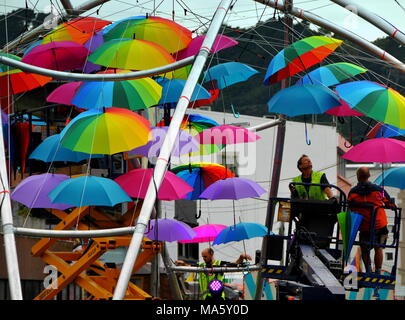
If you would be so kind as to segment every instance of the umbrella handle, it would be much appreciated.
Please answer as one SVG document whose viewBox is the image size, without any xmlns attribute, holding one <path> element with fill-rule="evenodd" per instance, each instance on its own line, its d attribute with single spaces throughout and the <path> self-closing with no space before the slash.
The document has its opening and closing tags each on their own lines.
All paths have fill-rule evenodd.
<svg viewBox="0 0 405 320">
<path fill-rule="evenodd" d="M 311 141 L 308 136 L 308 132 L 307 127 L 306 118 L 304 114 L 304 119 L 305 131 L 305 135 L 306 143 L 307 145 L 311 145 Z"/>
<path fill-rule="evenodd" d="M 200 218 L 202 213 L 201 210 L 202 209 L 200 209 L 198 214 L 195 215 L 195 218 L 198 219 Z"/>
<path fill-rule="evenodd" d="M 150 221 L 148 222 L 147 231 L 144 233 L 149 233 L 153 228 L 153 226 L 151 226 Z"/>
<path fill-rule="evenodd" d="M 235 118 L 239 118 L 240 117 L 240 113 L 239 112 L 235 112 L 235 110 L 233 104 L 231 104 L 231 108 L 234 116 Z"/>
</svg>

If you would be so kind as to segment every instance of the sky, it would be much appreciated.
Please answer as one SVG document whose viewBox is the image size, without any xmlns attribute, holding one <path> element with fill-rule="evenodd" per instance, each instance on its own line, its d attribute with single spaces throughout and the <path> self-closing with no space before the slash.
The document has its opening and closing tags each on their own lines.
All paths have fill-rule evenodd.
<svg viewBox="0 0 405 320">
<path fill-rule="evenodd" d="M 107 20 L 114 21 L 131 16 L 140 15 L 151 13 L 156 9 L 156 15 L 171 19 L 173 8 L 175 13 L 175 21 L 191 30 L 197 29 L 209 21 L 220 1 L 216 0 L 111 0 L 100 7 L 97 15 L 95 8 L 87 13 Z M 294 6 L 310 11 L 354 32 L 366 39 L 371 41 L 387 35 L 383 32 L 349 11 L 328 0 L 294 0 Z M 233 27 L 247 27 L 269 18 L 273 17 L 273 9 L 251 0 L 237 0 L 233 9 L 226 17 L 226 23 Z M 351 0 L 352 3 L 363 6 L 387 20 L 400 30 L 405 32 L 405 0 Z M 2 0 L 0 4 L 0 13 L 9 12 L 17 8 L 24 8 L 26 2 L 31 9 L 49 12 L 53 2 L 57 10 L 63 6 L 58 7 L 59 0 Z M 89 1 L 70 0 L 73 7 Z M 186 15 L 183 8 L 188 8 Z"/>
</svg>

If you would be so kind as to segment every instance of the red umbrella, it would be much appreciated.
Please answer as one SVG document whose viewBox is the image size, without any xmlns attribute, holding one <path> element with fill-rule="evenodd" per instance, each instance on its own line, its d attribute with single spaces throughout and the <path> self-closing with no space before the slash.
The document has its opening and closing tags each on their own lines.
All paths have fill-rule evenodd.
<svg viewBox="0 0 405 320">
<path fill-rule="evenodd" d="M 37 74 L 29 73 L 24 72 L 20 70 L 13 70 L 13 72 L 7 73 L 0 75 L 0 96 L 4 97 L 9 95 L 13 95 L 19 93 L 31 90 L 41 86 L 43 86 L 52 80 L 52 78 Z"/>
</svg>

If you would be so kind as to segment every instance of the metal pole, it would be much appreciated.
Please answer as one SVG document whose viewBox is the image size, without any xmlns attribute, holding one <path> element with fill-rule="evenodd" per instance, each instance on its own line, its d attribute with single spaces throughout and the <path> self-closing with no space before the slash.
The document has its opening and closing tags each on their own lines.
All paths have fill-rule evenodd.
<svg viewBox="0 0 405 320">
<path fill-rule="evenodd" d="M 280 115 L 279 119 L 282 123 L 277 128 L 277 132 L 275 152 L 273 166 L 269 198 L 277 197 L 279 185 L 281 171 L 285 137 L 286 127 L 285 123 L 286 119 L 284 115 Z M 284 35 L 284 46 L 287 47 L 290 43 L 290 28 L 293 28 L 292 19 L 288 14 L 284 18 L 285 22 Z M 275 206 L 271 200 L 268 203 L 266 218 L 266 226 L 271 232 L 273 225 Z M 255 300 L 261 300 L 263 289 L 264 279 L 259 271 L 257 278 L 255 296 Z M 268 237 L 264 237 L 262 242 L 261 261 L 261 266 L 267 264 L 267 257 Z M 281 81 L 281 90 L 290 86 L 290 78 Z M 285 0 L 286 12 L 290 12 L 293 0 Z"/>
<path fill-rule="evenodd" d="M 405 64 L 382 49 L 372 43 L 361 37 L 351 31 L 337 25 L 317 15 L 312 13 L 296 7 L 292 7 L 290 14 L 295 16 L 299 18 L 310 22 L 327 29 L 339 35 L 356 44 L 375 55 L 382 60 L 386 61 L 393 67 L 405 73 Z M 284 12 L 284 5 L 282 1 L 262 0 L 253 0 L 255 1 L 279 10 Z"/>
<path fill-rule="evenodd" d="M 140 247 L 151 213 L 156 197 L 155 183 L 157 191 L 162 182 L 173 146 L 183 118 L 196 84 L 212 47 L 224 18 L 231 4 L 232 0 L 222 0 L 214 16 L 203 43 L 197 56 L 178 102 L 170 125 L 159 155 L 154 171 L 154 181 L 150 182 L 144 201 L 129 248 L 126 255 L 113 297 L 114 300 L 121 300 L 124 298 L 134 265 L 139 252 Z"/>
<path fill-rule="evenodd" d="M 182 272 L 195 272 L 200 273 L 210 271 L 208 272 L 212 273 L 243 272 L 250 271 L 257 271 L 261 270 L 261 266 L 255 265 L 251 266 L 229 267 L 225 266 L 221 267 L 204 268 L 206 267 L 180 266 L 173 267 L 169 268 L 173 271 Z"/>
<path fill-rule="evenodd" d="M 171 266 L 171 262 L 169 258 L 169 254 L 166 246 L 164 244 L 163 249 L 164 251 L 162 255 L 162 259 L 166 269 L 166 271 L 168 275 L 170 286 L 174 296 L 175 300 L 183 300 L 183 296 L 182 296 L 178 280 L 177 279 L 176 275 L 173 271 L 173 267 Z"/>
<path fill-rule="evenodd" d="M 376 14 L 370 11 L 364 7 L 350 1 L 342 0 L 330 0 L 335 3 L 354 13 L 375 26 L 384 32 L 389 36 L 401 43 L 403 45 L 405 45 L 405 34 L 395 27 Z"/>
</svg>

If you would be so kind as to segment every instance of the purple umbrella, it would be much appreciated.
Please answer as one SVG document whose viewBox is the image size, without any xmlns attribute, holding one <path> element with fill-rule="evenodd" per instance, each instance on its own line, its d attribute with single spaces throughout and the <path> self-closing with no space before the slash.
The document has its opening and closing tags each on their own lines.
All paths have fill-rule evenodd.
<svg viewBox="0 0 405 320">
<path fill-rule="evenodd" d="M 45 173 L 46 174 L 34 175 L 29 177 L 20 182 L 15 189 L 11 195 L 11 199 L 21 203 L 30 208 L 47 208 L 63 210 L 74 206 L 66 204 L 58 203 L 52 203 L 50 198 L 48 196 L 49 192 L 62 182 L 70 178 L 65 175 L 61 174 L 57 174 Z"/>
<path fill-rule="evenodd" d="M 166 136 L 169 127 L 153 127 L 152 130 L 153 139 L 144 145 L 127 152 L 132 154 L 141 155 L 148 157 L 155 157 L 159 155 L 160 149 Z M 177 136 L 172 154 L 174 156 L 178 157 L 183 154 L 195 152 L 195 151 L 199 150 L 199 144 L 197 140 L 191 135 L 184 130 L 180 130 Z"/>
<path fill-rule="evenodd" d="M 191 240 L 196 236 L 196 232 L 189 226 L 183 222 L 171 219 L 157 219 L 157 225 L 156 223 L 156 219 L 152 219 L 150 222 L 149 227 L 145 235 L 148 238 L 152 240 L 164 241 L 171 242 L 181 240 Z"/>
</svg>

